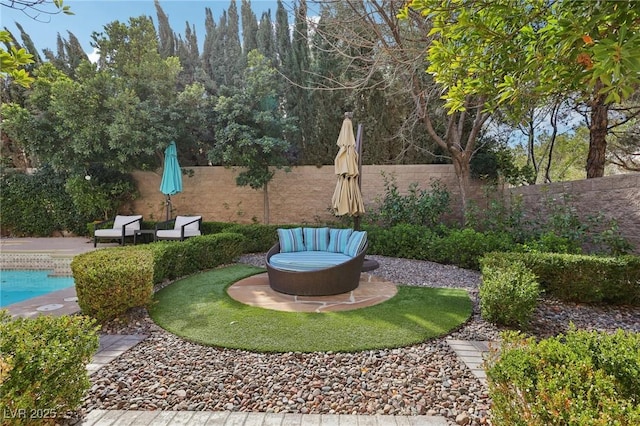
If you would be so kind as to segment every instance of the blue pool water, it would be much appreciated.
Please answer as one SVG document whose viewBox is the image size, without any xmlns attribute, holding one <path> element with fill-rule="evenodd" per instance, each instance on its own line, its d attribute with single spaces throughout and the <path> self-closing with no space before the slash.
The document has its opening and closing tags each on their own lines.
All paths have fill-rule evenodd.
<svg viewBox="0 0 640 426">
<path fill-rule="evenodd" d="M 0 307 L 4 307 L 8 305 L 46 294 L 55 291 L 70 287 L 74 285 L 73 277 L 69 277 L 49 276 L 53 271 L 41 270 L 2 270 L 0 273 Z"/>
</svg>

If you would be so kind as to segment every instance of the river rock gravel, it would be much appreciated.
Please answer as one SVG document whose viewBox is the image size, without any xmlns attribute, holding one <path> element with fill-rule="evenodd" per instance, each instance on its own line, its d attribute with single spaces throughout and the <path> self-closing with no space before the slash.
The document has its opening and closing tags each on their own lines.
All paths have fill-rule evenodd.
<svg viewBox="0 0 640 426">
<path fill-rule="evenodd" d="M 446 339 L 497 341 L 501 329 L 480 318 L 478 302 L 479 272 L 423 261 L 376 256 L 367 256 L 379 262 L 380 267 L 371 273 L 399 284 L 467 289 L 474 304 L 474 312 L 469 321 L 445 337 L 398 349 L 365 351 L 354 353 L 287 353 L 267 354 L 202 346 L 184 340 L 156 326 L 143 309 L 135 311 L 126 319 L 111 322 L 103 327 L 103 334 L 149 334 L 148 338 L 93 374 L 91 378 L 92 386 L 85 398 L 81 412 L 97 409 L 143 410 L 215 410 L 303 413 L 425 415 L 443 415 L 452 424 L 489 425 L 490 403 L 487 386 L 477 379 L 446 343 Z M 566 331 L 572 322 L 577 328 L 611 331 L 619 328 L 640 332 L 640 311 L 639 307 L 571 304 L 543 297 L 540 302 L 528 333 L 538 337 L 547 337 Z M 264 254 L 243 255 L 238 262 L 264 267 Z"/>
</svg>

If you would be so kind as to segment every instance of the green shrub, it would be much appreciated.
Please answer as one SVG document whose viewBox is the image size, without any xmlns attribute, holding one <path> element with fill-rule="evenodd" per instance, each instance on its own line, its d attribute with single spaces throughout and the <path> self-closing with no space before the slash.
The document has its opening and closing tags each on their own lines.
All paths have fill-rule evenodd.
<svg viewBox="0 0 640 426">
<path fill-rule="evenodd" d="M 193 237 L 183 241 L 161 241 L 145 245 L 109 248 L 95 251 L 76 256 L 71 263 L 79 304 L 83 313 L 91 316 L 102 322 L 118 316 L 135 307 L 146 307 L 151 303 L 154 284 L 193 274 L 201 270 L 209 269 L 231 262 L 243 253 L 246 238 L 241 234 L 226 232 L 218 234 Z"/>
<path fill-rule="evenodd" d="M 444 185 L 439 180 L 433 180 L 431 184 L 431 191 L 420 189 L 417 183 L 411 183 L 406 194 L 400 194 L 395 178 L 388 179 L 383 172 L 385 193 L 381 200 L 378 200 L 378 205 L 371 208 L 367 216 L 371 221 L 383 226 L 393 226 L 399 224 L 406 224 L 432 226 L 438 224 L 444 214 L 450 212 L 450 194 Z"/>
<path fill-rule="evenodd" d="M 540 284 L 545 292 L 563 300 L 584 303 L 602 302 L 628 304 L 640 304 L 640 257 L 629 255 L 614 257 L 548 253 L 490 253 L 483 260 L 483 264 L 489 265 L 497 262 L 501 264 L 505 262 L 522 261 L 538 278 Z"/>
<path fill-rule="evenodd" d="M 131 246 L 104 249 L 93 251 L 76 256 L 71 263 L 79 305 L 83 313 L 93 317 L 100 321 L 108 320 L 124 313 L 131 308 L 136 307 L 147 306 L 151 301 L 153 290 L 154 259 L 151 252 L 143 246 Z"/>
<path fill-rule="evenodd" d="M 79 175 L 71 176 L 66 180 L 65 189 L 71 198 L 76 214 L 88 220 L 106 220 L 114 217 L 122 205 L 135 199 L 138 195 L 134 180 L 131 175 L 112 169 L 107 168 L 99 163 L 93 163 L 88 168 L 85 175 Z"/>
<path fill-rule="evenodd" d="M 256 224 L 242 225 L 238 224 L 225 228 L 225 232 L 237 233 L 246 236 L 244 252 L 247 253 L 258 253 L 267 251 L 278 241 L 277 232 L 277 228 L 285 228 L 295 226 L 293 225 L 276 225 Z"/>
<path fill-rule="evenodd" d="M 229 264 L 239 257 L 244 251 L 246 244 L 247 238 L 239 233 L 228 232 L 225 232 L 213 235 L 205 235 L 188 239 L 184 243 L 190 247 L 188 251 L 194 258 L 190 262 L 198 266 L 198 270 L 202 270 L 211 269 L 224 264 Z"/>
<path fill-rule="evenodd" d="M 489 232 L 481 233 L 469 228 L 463 229 L 455 229 L 443 237 L 432 245 L 432 249 L 428 254 L 428 260 L 446 264 L 453 264 L 465 268 L 479 270 L 480 267 L 479 260 L 484 254 L 494 251 L 510 251 L 515 245 L 509 234 Z"/>
<path fill-rule="evenodd" d="M 500 265 L 495 263 L 482 266 L 482 283 L 479 290 L 481 314 L 485 320 L 502 325 L 516 325 L 522 327 L 527 326 L 536 306 L 540 293 L 540 289 L 535 276 L 522 262 L 516 261 L 512 262 L 505 262 Z"/>
<path fill-rule="evenodd" d="M 507 201 L 507 197 L 497 185 L 487 185 L 482 187 L 484 197 L 481 201 L 475 200 L 469 200 L 465 216 L 466 226 L 478 231 L 483 232 L 509 233 L 516 242 L 522 242 L 530 237 L 530 233 L 525 224 L 525 214 L 523 206 L 522 196 L 509 196 Z"/>
<path fill-rule="evenodd" d="M 487 371 L 492 408 L 493 423 L 501 425 L 545 426 L 550 425 L 640 425 L 640 334 L 619 330 L 614 334 L 571 330 L 565 335 L 542 340 L 538 342 L 531 338 L 527 339 L 516 333 L 503 333 L 501 349 L 490 362 Z"/>
<path fill-rule="evenodd" d="M 535 251 L 569 253 L 580 253 L 584 251 L 589 253 L 618 255 L 631 253 L 634 247 L 622 235 L 616 220 L 600 214 L 583 216 L 578 214 L 578 210 L 574 202 L 575 196 L 567 194 L 543 194 L 541 198 L 541 208 L 526 217 L 522 203 L 522 196 L 512 196 L 509 200 L 496 185 L 484 186 L 484 198 L 482 207 L 472 200 L 466 213 L 467 226 L 479 231 L 508 232 L 516 242 L 522 243 L 525 251 Z"/>
<path fill-rule="evenodd" d="M 582 253 L 582 248 L 577 242 L 566 237 L 556 235 L 552 232 L 545 232 L 521 245 L 524 252 L 538 252 L 561 253 L 565 253 L 578 254 Z"/>
<path fill-rule="evenodd" d="M 159 283 L 167 279 L 172 280 L 176 278 L 190 274 L 197 271 L 197 265 L 190 261 L 189 257 L 184 255 L 185 249 L 182 243 L 187 242 L 188 240 L 183 242 L 175 241 L 160 241 L 144 246 L 152 253 L 153 263 L 153 283 Z"/>
<path fill-rule="evenodd" d="M 6 311 L 0 311 L 0 404 L 3 414 L 3 425 L 39 424 L 52 423 L 52 418 L 59 417 L 80 407 L 85 392 L 90 388 L 91 384 L 87 376 L 86 367 L 98 347 L 98 335 L 94 321 L 82 316 L 38 316 L 30 319 L 18 318 L 12 320 Z"/>
<path fill-rule="evenodd" d="M 88 220 L 75 213 L 72 200 L 64 189 L 66 175 L 58 173 L 49 167 L 44 166 L 32 175 L 19 173 L 3 175 L 0 178 L 0 215 L 2 219 L 2 230 L 16 236 L 31 236 L 48 237 L 54 232 L 67 230 L 81 233 L 85 232 L 84 225 Z"/>
<path fill-rule="evenodd" d="M 399 224 L 388 228 L 373 226 L 366 226 L 362 228 L 367 231 L 369 244 L 368 253 L 411 259 L 427 259 L 431 246 L 439 237 L 428 227 L 417 225 L 403 224 Z"/>
<path fill-rule="evenodd" d="M 203 221 L 201 225 L 201 231 L 203 235 L 214 234 L 225 232 L 227 228 L 238 225 L 234 223 L 222 222 L 207 222 Z"/>
</svg>

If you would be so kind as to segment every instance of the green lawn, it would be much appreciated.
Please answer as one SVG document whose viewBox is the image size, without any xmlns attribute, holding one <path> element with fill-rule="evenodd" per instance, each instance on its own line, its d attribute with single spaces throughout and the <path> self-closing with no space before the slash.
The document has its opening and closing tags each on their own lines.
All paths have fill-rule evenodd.
<svg viewBox="0 0 640 426">
<path fill-rule="evenodd" d="M 320 313 L 299 313 L 283 312 L 248 306 L 234 300 L 227 295 L 226 288 L 238 280 L 254 274 L 264 272 L 262 268 L 240 265 L 234 265 L 197 274 L 178 281 L 158 292 L 150 314 L 156 323 L 165 329 L 188 340 L 211 346 L 242 349 L 261 352 L 302 352 L 331 351 L 350 352 L 371 349 L 401 347 L 444 335 L 459 326 L 470 317 L 472 309 L 471 301 L 465 290 L 400 286 L 396 296 L 381 304 L 351 311 Z"/>
</svg>

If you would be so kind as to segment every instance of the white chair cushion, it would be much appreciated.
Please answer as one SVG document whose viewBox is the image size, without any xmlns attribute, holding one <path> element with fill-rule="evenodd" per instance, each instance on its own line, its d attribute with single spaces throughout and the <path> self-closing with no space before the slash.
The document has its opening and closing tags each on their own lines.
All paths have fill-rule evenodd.
<svg viewBox="0 0 640 426">
<path fill-rule="evenodd" d="M 156 237 L 158 238 L 177 239 L 181 238 L 181 230 L 177 230 L 156 230 Z M 186 226 L 184 234 L 185 239 L 186 237 L 201 236 L 201 231 L 197 229 L 196 230 L 187 228 Z"/>
<path fill-rule="evenodd" d="M 199 224 L 198 220 L 201 219 L 201 216 L 177 216 L 175 220 L 174 230 L 180 230 L 182 226 L 188 223 L 185 227 L 185 236 L 187 235 L 186 230 L 196 230 L 199 232 Z M 190 223 L 192 221 L 196 222 Z M 196 235 L 200 235 L 199 233 Z"/>
<path fill-rule="evenodd" d="M 117 229 L 121 230 L 122 226 L 132 221 L 136 220 L 136 222 L 130 224 L 126 227 L 128 232 L 129 229 L 135 230 L 140 229 L 140 221 L 136 219 L 142 219 L 142 215 L 134 215 L 130 216 L 122 215 L 117 215 L 114 220 L 113 229 Z M 134 235 L 132 233 L 127 235 Z"/>
<path fill-rule="evenodd" d="M 100 237 L 121 238 L 122 236 L 122 228 L 117 229 L 101 229 L 95 230 L 94 234 L 96 237 Z M 133 236 L 135 230 L 130 227 L 125 227 L 125 236 Z"/>
</svg>

